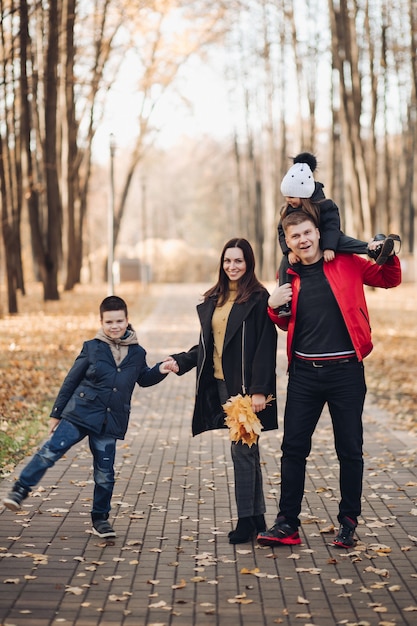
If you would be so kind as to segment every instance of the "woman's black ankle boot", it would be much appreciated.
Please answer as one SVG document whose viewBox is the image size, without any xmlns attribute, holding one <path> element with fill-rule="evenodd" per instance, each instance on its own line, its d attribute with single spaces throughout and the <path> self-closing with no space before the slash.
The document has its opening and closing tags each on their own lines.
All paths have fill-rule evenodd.
<svg viewBox="0 0 417 626">
<path fill-rule="evenodd" d="M 252 516 L 250 517 L 246 517 L 238 518 L 238 522 L 235 530 L 229 533 L 229 543 L 234 544 L 245 543 L 251 540 L 256 530 L 254 521 Z"/>
<path fill-rule="evenodd" d="M 261 532 L 265 532 L 267 528 L 264 514 L 260 514 L 252 517 L 255 527 L 257 533 Z"/>
</svg>

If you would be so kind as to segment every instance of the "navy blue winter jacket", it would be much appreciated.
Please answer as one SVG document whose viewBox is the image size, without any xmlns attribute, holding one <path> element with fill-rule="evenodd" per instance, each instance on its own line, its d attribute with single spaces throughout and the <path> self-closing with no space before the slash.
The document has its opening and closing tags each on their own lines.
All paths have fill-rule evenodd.
<svg viewBox="0 0 417 626">
<path fill-rule="evenodd" d="M 51 417 L 60 419 L 64 418 L 93 432 L 113 436 L 118 439 L 123 439 L 128 426 L 131 397 L 136 383 L 143 387 L 155 385 L 167 376 L 159 372 L 159 363 L 150 369 L 146 361 L 146 352 L 142 346 L 135 344 L 128 346 L 128 354 L 117 366 L 109 345 L 97 339 L 84 342 L 82 350 L 64 380 L 53 407 Z"/>
</svg>

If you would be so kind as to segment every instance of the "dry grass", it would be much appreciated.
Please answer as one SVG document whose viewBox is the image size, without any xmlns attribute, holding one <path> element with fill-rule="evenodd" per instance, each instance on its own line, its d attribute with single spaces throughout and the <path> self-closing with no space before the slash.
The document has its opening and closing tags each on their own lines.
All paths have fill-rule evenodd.
<svg viewBox="0 0 417 626">
<path fill-rule="evenodd" d="M 376 404 L 390 413 L 395 427 L 402 429 L 417 431 L 417 285 L 408 283 L 387 291 L 378 289 L 367 292 L 367 298 L 371 318 L 374 350 L 366 360 L 366 375 L 368 390 Z"/>
</svg>

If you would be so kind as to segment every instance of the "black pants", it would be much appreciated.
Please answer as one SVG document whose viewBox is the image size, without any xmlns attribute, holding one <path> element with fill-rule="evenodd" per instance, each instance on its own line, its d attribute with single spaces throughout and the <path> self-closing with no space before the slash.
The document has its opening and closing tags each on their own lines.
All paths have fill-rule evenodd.
<svg viewBox="0 0 417 626">
<path fill-rule="evenodd" d="M 310 363 L 294 359 L 290 367 L 284 421 L 284 432 L 282 446 L 281 473 L 281 493 L 279 507 L 279 515 L 283 515 L 294 527 L 300 525 L 299 516 L 304 492 L 306 461 L 311 449 L 312 436 L 325 404 L 327 403 L 332 421 L 335 446 L 340 468 L 339 480 L 341 497 L 339 505 L 338 521 L 347 516 L 356 521 L 361 511 L 361 503 L 363 472 L 363 437 L 362 414 L 366 392 L 366 388 L 363 364 L 356 361 L 319 367 L 315 367 Z"/>
</svg>

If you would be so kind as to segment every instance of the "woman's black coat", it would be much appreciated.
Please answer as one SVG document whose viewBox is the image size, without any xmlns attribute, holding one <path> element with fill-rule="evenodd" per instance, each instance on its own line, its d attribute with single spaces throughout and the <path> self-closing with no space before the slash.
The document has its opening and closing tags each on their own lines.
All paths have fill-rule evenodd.
<svg viewBox="0 0 417 626">
<path fill-rule="evenodd" d="M 229 315 L 225 336 L 222 359 L 222 364 L 226 385 L 230 396 L 259 393 L 267 396 L 271 393 L 274 398 L 258 416 L 265 430 L 277 429 L 276 380 L 276 360 L 277 334 L 275 326 L 267 315 L 268 292 L 264 290 L 253 295 L 247 303 L 234 304 Z M 179 365 L 178 375 L 182 375 L 197 366 L 196 393 L 192 424 L 192 434 L 196 435 L 208 430 L 225 427 L 224 423 L 225 415 L 221 405 L 214 376 L 213 361 L 214 344 L 212 330 L 212 318 L 216 303 L 215 298 L 210 298 L 197 306 L 201 328 L 199 344 L 194 346 L 187 352 L 172 355 Z"/>
</svg>

